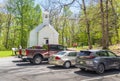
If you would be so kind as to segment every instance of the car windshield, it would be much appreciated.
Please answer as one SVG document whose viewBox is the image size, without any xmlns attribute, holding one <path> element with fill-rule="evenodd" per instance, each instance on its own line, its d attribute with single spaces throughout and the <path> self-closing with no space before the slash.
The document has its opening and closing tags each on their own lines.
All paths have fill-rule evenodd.
<svg viewBox="0 0 120 81">
<path fill-rule="evenodd" d="M 57 55 L 63 55 L 67 52 L 58 52 Z"/>
<path fill-rule="evenodd" d="M 92 53 L 89 51 L 81 51 L 77 54 L 80 56 L 88 56 Z"/>
</svg>

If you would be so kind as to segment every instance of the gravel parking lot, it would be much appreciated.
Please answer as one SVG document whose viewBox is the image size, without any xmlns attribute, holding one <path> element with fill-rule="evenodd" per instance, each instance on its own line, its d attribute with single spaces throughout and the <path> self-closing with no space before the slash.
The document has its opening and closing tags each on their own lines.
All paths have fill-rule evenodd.
<svg viewBox="0 0 120 81">
<path fill-rule="evenodd" d="M 0 61 L 0 81 L 120 81 L 120 71 L 116 70 L 112 70 L 106 71 L 105 72 L 103 75 L 99 75 L 94 72 L 90 71 L 80 71 L 79 68 L 72 67 L 69 69 L 65 69 L 62 67 L 58 67 L 58 66 L 56 67 L 52 65 L 50 65 L 46 62 L 45 62 L 40 65 L 33 65 L 28 62 L 24 62 L 19 59 L 15 57 L 8 57 L 6 58 L 1 58 Z"/>
</svg>

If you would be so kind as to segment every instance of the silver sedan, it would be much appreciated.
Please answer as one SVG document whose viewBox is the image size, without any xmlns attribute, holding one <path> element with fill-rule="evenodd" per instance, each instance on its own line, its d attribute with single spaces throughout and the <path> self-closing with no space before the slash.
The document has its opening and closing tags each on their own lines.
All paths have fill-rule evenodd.
<svg viewBox="0 0 120 81">
<path fill-rule="evenodd" d="M 74 65 L 75 65 L 75 59 L 77 55 L 77 52 L 75 51 L 61 51 L 57 53 L 58 54 L 52 55 L 49 59 L 49 64 L 60 66 L 64 66 L 65 68 L 69 68 Z"/>
</svg>

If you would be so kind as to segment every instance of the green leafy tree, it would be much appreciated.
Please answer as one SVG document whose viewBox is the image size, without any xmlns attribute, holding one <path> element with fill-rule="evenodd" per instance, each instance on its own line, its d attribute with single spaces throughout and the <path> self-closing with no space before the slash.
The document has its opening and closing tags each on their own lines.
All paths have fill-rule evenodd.
<svg viewBox="0 0 120 81">
<path fill-rule="evenodd" d="M 28 37 L 30 31 L 35 27 L 42 22 L 42 12 L 40 6 L 41 5 L 34 4 L 34 0 L 8 0 L 6 6 L 5 4 L 5 8 L 4 11 L 0 13 L 2 15 L 0 15 L 2 19 L 1 22 L 4 22 L 2 23 L 4 24 L 0 23 L 0 32 L 3 37 L 1 41 L 0 39 L 2 45 L 4 45 L 5 49 L 11 49 L 13 47 L 19 47 L 17 46 L 22 45 L 23 48 L 27 47 Z M 2 17 L 3 15 L 3 19 Z"/>
</svg>

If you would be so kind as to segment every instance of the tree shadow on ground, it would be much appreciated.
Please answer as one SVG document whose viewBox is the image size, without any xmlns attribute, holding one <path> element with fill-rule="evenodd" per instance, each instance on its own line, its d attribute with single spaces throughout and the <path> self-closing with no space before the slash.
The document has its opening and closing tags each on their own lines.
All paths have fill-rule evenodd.
<svg viewBox="0 0 120 81">
<path fill-rule="evenodd" d="M 48 66 L 47 68 L 54 70 L 59 70 L 57 69 L 62 70 L 67 69 L 62 66 L 58 66 L 52 65 L 54 66 Z M 67 68 L 70 69 L 75 69 L 77 67 L 74 66 L 69 67 L 71 68 Z"/>
<path fill-rule="evenodd" d="M 22 62 L 15 64 L 18 66 L 37 66 L 48 65 L 48 62 L 43 62 L 40 64 L 36 65 L 29 62 Z"/>
<path fill-rule="evenodd" d="M 20 60 L 13 60 L 12 62 L 16 63 L 19 62 L 26 62 L 28 61 Z"/>
<path fill-rule="evenodd" d="M 95 77 L 102 76 L 100 77 L 105 76 L 111 75 L 118 74 L 120 73 L 120 71 L 116 69 L 110 69 L 112 70 L 107 70 L 102 74 L 98 74 L 94 71 L 83 71 L 79 70 L 74 72 L 76 74 L 89 77 Z"/>
</svg>

